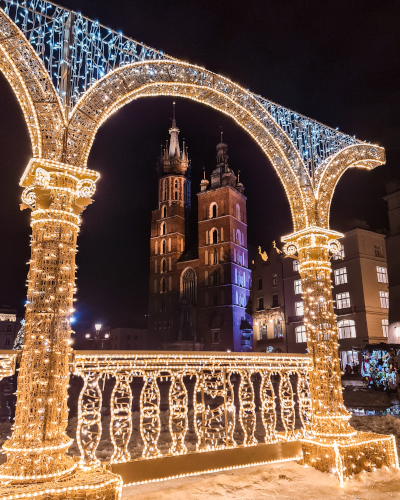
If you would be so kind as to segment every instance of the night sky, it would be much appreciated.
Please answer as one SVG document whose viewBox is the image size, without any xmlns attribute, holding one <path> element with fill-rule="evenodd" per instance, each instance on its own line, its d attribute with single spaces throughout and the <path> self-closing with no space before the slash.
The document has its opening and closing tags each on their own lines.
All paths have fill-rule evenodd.
<svg viewBox="0 0 400 500">
<path fill-rule="evenodd" d="M 183 60 L 206 67 L 265 97 L 345 132 L 386 147 L 388 164 L 371 172 L 350 170 L 342 178 L 335 193 L 331 214 L 331 228 L 344 231 L 354 226 L 354 220 L 362 220 L 373 230 L 388 231 L 386 204 L 382 199 L 387 181 L 400 178 L 400 1 L 313 0 L 240 1 L 140 0 L 59 0 L 62 4 L 146 44 Z M 84 213 L 77 259 L 77 331 L 99 321 L 112 326 L 136 326 L 143 320 L 147 309 L 150 222 L 152 209 L 156 208 L 156 163 L 160 148 L 168 137 L 172 108 L 172 98 L 149 98 L 133 102 L 114 115 L 98 132 L 87 166 L 102 173 L 93 203 Z M 248 242 L 269 250 L 271 243 L 292 230 L 289 206 L 277 175 L 255 142 L 229 118 L 205 106 L 177 98 L 177 123 L 188 146 L 193 168 L 193 201 L 204 167 L 209 175 L 215 163 L 215 148 L 222 127 L 229 150 L 231 169 L 240 170 L 248 199 Z M 20 108 L 6 80 L 0 74 L 0 162 L 2 167 L 0 226 L 0 305 L 15 307 L 22 314 L 26 291 L 25 283 L 29 257 L 30 212 L 19 210 L 21 189 L 19 179 L 31 155 L 29 138 Z"/>
</svg>

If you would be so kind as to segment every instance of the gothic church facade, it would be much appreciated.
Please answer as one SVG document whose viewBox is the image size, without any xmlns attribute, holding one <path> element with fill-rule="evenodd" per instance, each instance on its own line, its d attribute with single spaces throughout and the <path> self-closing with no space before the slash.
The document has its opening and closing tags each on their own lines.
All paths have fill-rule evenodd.
<svg viewBox="0 0 400 500">
<path fill-rule="evenodd" d="M 205 178 L 201 181 L 198 195 L 198 242 L 193 248 L 189 244 L 189 220 L 191 209 L 191 168 L 184 142 L 181 150 L 174 112 L 169 143 L 158 161 L 158 207 L 152 213 L 150 249 L 150 286 L 148 320 L 148 335 L 151 348 L 169 350 L 194 350 L 243 352 L 252 350 L 252 323 L 250 301 L 251 273 L 248 263 L 246 198 L 243 185 L 228 165 L 227 145 L 222 141 L 217 145 L 217 164 L 211 175 L 211 183 Z"/>
</svg>

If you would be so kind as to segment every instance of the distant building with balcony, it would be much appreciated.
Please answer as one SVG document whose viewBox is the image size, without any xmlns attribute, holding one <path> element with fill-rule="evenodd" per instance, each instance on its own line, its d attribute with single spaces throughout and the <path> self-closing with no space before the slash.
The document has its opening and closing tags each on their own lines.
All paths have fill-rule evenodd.
<svg viewBox="0 0 400 500">
<path fill-rule="evenodd" d="M 337 319 L 340 355 L 343 367 L 348 363 L 358 363 L 358 356 L 352 347 L 362 347 L 370 343 L 386 342 L 388 335 L 388 313 L 389 303 L 388 278 L 384 235 L 361 229 L 355 229 L 346 233 L 341 240 L 342 246 L 341 253 L 332 259 L 332 291 Z M 291 258 L 285 258 L 278 249 L 272 248 L 268 255 L 259 253 L 256 258 L 252 267 L 253 279 L 252 294 L 254 346 L 254 351 L 293 352 L 304 353 L 307 347 L 304 320 L 301 280 L 299 272 L 298 261 Z"/>
</svg>

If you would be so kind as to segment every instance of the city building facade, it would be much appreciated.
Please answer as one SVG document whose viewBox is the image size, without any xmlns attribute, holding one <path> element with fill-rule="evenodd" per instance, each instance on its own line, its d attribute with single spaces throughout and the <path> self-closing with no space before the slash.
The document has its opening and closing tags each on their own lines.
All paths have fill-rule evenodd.
<svg viewBox="0 0 400 500">
<path fill-rule="evenodd" d="M 110 330 L 110 349 L 115 350 L 143 350 L 147 349 L 147 329 L 131 328 L 116 328 Z"/>
<path fill-rule="evenodd" d="M 358 364 L 358 353 L 352 348 L 362 348 L 371 343 L 386 342 L 388 337 L 388 317 L 389 299 L 387 266 L 384 235 L 361 229 L 355 229 L 346 233 L 341 240 L 341 253 L 332 259 L 332 290 L 337 320 L 340 355 L 343 367 L 347 364 Z M 304 316 L 301 281 L 298 261 L 291 258 L 285 258 L 278 249 L 272 248 L 268 255 L 260 252 L 257 256 L 252 267 L 253 279 L 252 291 L 254 343 L 254 350 L 276 352 L 305 352 L 307 347 L 307 337 Z"/>
<path fill-rule="evenodd" d="M 387 195 L 384 199 L 388 202 L 388 209 L 390 233 L 385 239 L 387 256 L 389 287 L 389 338 L 389 343 L 400 343 L 400 182 L 392 182 L 387 184 Z"/>
<path fill-rule="evenodd" d="M 0 309 L 0 349 L 13 349 L 13 345 L 17 334 L 21 327 L 21 318 L 17 318 L 17 310 L 6 307 Z"/>
<path fill-rule="evenodd" d="M 152 213 L 150 252 L 150 287 L 148 321 L 148 344 L 152 349 L 183 350 L 212 350 L 247 351 L 252 349 L 251 311 L 247 310 L 250 294 L 251 273 L 248 267 L 246 198 L 243 185 L 228 165 L 227 145 L 222 140 L 217 146 L 217 164 L 211 175 L 211 184 L 204 176 L 198 193 L 197 242 L 190 246 L 189 221 L 191 209 L 191 194 L 190 165 L 184 143 L 181 151 L 174 112 L 172 126 L 169 131 L 170 139 L 158 162 L 158 207 Z"/>
</svg>

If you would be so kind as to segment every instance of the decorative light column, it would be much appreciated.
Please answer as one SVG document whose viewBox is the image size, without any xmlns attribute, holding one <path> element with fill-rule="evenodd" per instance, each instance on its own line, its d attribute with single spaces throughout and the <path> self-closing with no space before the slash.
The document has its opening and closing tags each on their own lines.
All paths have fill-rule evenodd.
<svg viewBox="0 0 400 500">
<path fill-rule="evenodd" d="M 383 465 L 393 465 L 398 467 L 398 462 L 394 437 L 368 433 L 359 433 L 349 425 L 350 415 L 344 405 L 342 392 L 340 363 L 338 353 L 338 341 L 332 294 L 330 254 L 337 254 L 341 247 L 336 238 L 343 237 L 341 233 L 313 226 L 281 238 L 286 244 L 284 248 L 286 254 L 299 260 L 302 283 L 305 325 L 307 330 L 307 345 L 313 360 L 314 369 L 310 374 L 310 383 L 312 406 L 312 432 L 303 442 L 304 462 L 323 471 L 333 471 L 337 473 L 341 482 L 347 477 L 363 470 L 370 470 Z"/>
<path fill-rule="evenodd" d="M 102 489 L 108 496 L 93 496 L 93 498 L 119 498 L 120 478 L 102 470 L 91 470 L 90 475 L 78 469 L 77 462 L 65 453 L 73 441 L 66 434 L 68 411 L 67 401 L 68 395 L 70 341 L 71 330 L 69 318 L 73 310 L 73 297 L 75 290 L 75 261 L 77 236 L 81 220 L 79 214 L 91 201 L 99 175 L 95 172 L 70 166 L 53 161 L 33 159 L 29 164 L 21 180 L 24 187 L 22 208 L 32 208 L 32 230 L 30 267 L 28 275 L 28 288 L 25 321 L 25 336 L 18 380 L 16 413 L 13 435 L 2 447 L 8 459 L 0 468 L 0 480 L 10 482 L 9 486 L 0 486 L 0 499 L 11 492 L 22 495 L 30 489 L 25 485 L 35 483 L 34 492 L 49 489 L 49 482 L 54 492 L 53 498 L 58 498 L 57 485 L 71 490 L 67 498 L 75 498 L 85 490 L 98 494 Z M 88 495 L 82 498 L 92 498 Z"/>
</svg>

